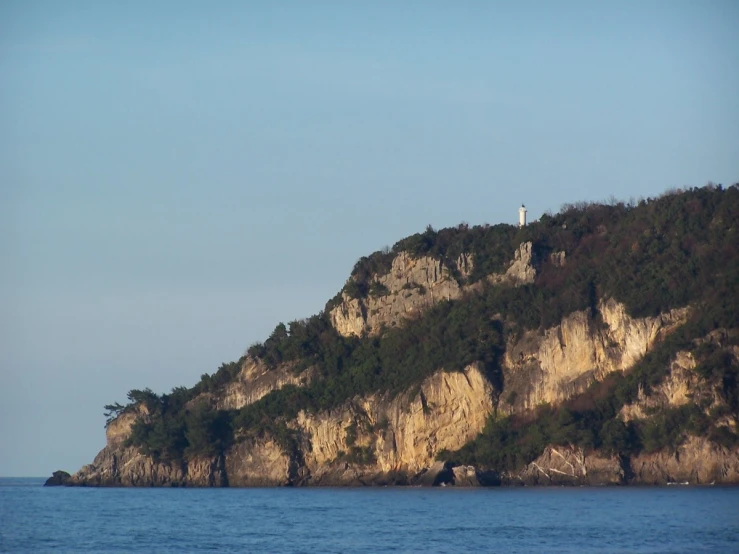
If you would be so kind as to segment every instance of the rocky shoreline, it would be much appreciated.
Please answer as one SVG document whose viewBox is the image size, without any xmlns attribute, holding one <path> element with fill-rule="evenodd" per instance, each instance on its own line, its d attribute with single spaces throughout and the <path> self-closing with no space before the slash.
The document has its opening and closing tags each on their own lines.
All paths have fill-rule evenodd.
<svg viewBox="0 0 739 554">
<path fill-rule="evenodd" d="M 228 472 L 228 467 L 234 468 L 233 461 L 221 457 L 176 464 L 157 462 L 139 454 L 132 448 L 115 451 L 106 447 L 92 463 L 73 475 L 57 470 L 45 486 L 180 487 L 368 486 L 454 486 L 471 487 L 504 486 L 659 486 L 675 484 L 706 485 L 739 485 L 739 452 L 717 446 L 704 439 L 691 437 L 673 453 L 660 452 L 632 457 L 602 456 L 595 452 L 587 454 L 578 448 L 549 446 L 542 455 L 518 472 L 500 473 L 448 462 L 437 462 L 417 473 L 410 475 L 404 471 L 372 473 L 365 467 L 342 463 L 313 476 L 305 466 L 291 465 L 285 475 Z"/>
</svg>

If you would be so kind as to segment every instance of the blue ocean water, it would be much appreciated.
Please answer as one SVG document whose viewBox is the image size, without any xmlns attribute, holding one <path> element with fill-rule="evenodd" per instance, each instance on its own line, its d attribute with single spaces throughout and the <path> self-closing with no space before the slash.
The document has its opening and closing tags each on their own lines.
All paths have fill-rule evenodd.
<svg viewBox="0 0 739 554">
<path fill-rule="evenodd" d="M 724 553 L 739 552 L 739 488 L 534 488 L 454 489 L 450 488 L 274 489 L 115 489 L 42 487 L 43 479 L 0 479 L 0 551 L 9 552 L 326 552 L 427 552 L 535 552 Z"/>
</svg>

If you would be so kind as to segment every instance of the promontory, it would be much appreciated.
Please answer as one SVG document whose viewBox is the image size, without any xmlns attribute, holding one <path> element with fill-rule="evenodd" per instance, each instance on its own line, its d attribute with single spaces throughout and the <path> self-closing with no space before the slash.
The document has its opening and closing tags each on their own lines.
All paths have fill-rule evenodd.
<svg viewBox="0 0 739 554">
<path fill-rule="evenodd" d="M 242 358 L 203 375 L 199 383 L 159 395 L 146 388 L 128 392 L 128 403 L 107 405 L 107 444 L 94 460 L 71 476 L 57 474 L 58 484 L 93 486 L 457 485 L 644 484 L 739 484 L 739 185 L 692 188 L 638 201 L 567 205 L 558 213 L 524 225 L 484 225 L 425 230 L 379 252 L 360 258 L 342 290 L 314 317 L 279 324 L 265 341 L 249 346 Z"/>
</svg>

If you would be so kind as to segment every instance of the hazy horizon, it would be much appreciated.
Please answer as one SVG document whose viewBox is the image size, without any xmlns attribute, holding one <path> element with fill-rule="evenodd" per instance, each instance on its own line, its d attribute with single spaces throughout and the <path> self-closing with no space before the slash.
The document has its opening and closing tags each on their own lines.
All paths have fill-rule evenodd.
<svg viewBox="0 0 739 554">
<path fill-rule="evenodd" d="M 193 384 L 268 335 L 276 324 L 316 314 L 344 283 L 357 259 L 425 228 L 517 222 L 519 205 L 527 204 L 529 221 L 570 202 L 656 197 L 668 189 L 739 182 L 739 4 L 729 1 L 625 3 L 377 2 L 351 5 L 337 2 L 189 3 L 7 1 L 0 5 L 0 163 L 1 311 L 0 476 L 47 476 L 59 468 L 74 473 L 105 445 L 103 404 L 125 401 L 127 390 L 149 388 L 159 392 Z"/>
</svg>

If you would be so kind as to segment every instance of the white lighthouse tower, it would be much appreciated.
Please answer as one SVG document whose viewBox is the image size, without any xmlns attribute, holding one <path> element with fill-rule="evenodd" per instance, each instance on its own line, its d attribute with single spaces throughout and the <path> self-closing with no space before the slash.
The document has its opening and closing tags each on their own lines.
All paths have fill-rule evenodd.
<svg viewBox="0 0 739 554">
<path fill-rule="evenodd" d="M 523 204 L 522 205 L 519 209 L 519 227 L 522 227 L 526 225 L 526 216 L 527 210 Z"/>
</svg>

